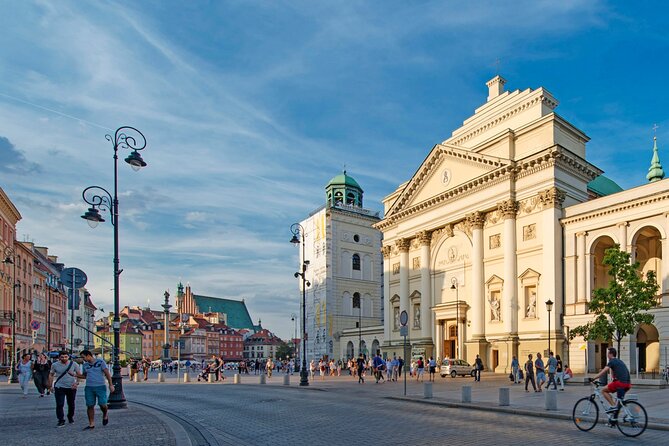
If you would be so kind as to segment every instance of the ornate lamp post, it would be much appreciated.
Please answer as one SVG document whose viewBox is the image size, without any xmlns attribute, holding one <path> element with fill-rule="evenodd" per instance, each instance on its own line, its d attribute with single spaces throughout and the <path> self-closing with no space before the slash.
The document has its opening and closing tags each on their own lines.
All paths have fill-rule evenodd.
<svg viewBox="0 0 669 446">
<path fill-rule="evenodd" d="M 11 369 L 9 379 L 9 383 L 18 383 L 18 375 L 16 372 L 16 352 L 17 354 L 16 345 L 16 291 L 17 287 L 20 288 L 20 284 L 16 283 L 16 254 L 14 250 L 8 247 L 4 251 L 5 258 L 2 262 L 9 265 L 13 265 L 12 289 L 12 310 L 10 319 L 12 326 L 12 345 L 10 365 Z"/>
<path fill-rule="evenodd" d="M 460 339 L 459 326 L 460 322 L 459 315 L 459 286 L 457 278 L 453 277 L 451 280 L 452 284 L 450 289 L 455 290 L 456 294 L 456 354 L 456 358 L 459 358 L 459 349 Z"/>
<path fill-rule="evenodd" d="M 547 311 L 548 313 L 548 354 L 550 353 L 551 349 L 550 343 L 551 339 L 550 327 L 551 327 L 550 321 L 551 317 L 551 313 L 553 305 L 553 303 L 550 299 L 545 302 Z"/>
<path fill-rule="evenodd" d="M 113 370 L 112 380 L 115 390 L 109 396 L 109 408 L 114 409 L 127 407 L 122 385 L 121 367 L 119 362 L 120 340 L 119 295 L 119 277 L 123 270 L 119 268 L 119 234 L 118 179 L 118 148 L 128 149 L 132 151 L 125 161 L 136 171 L 146 166 L 139 152 L 146 147 L 146 139 L 140 131 L 132 127 L 125 126 L 117 129 L 113 137 L 108 134 L 104 137 L 112 143 L 114 152 L 114 185 L 113 194 L 99 186 L 92 186 L 85 189 L 82 194 L 84 201 L 91 206 L 82 217 L 86 220 L 92 228 L 105 221 L 99 213 L 100 209 L 109 211 L 114 232 L 114 306 L 113 329 L 114 333 Z"/>
<path fill-rule="evenodd" d="M 291 315 L 291 321 L 292 321 L 294 325 L 294 329 L 293 348 L 294 349 L 293 356 L 295 362 L 294 366 L 299 367 L 299 360 L 297 356 L 297 348 L 298 346 L 296 340 L 297 342 L 297 317 L 293 312 Z"/>
<path fill-rule="evenodd" d="M 294 223 L 290 228 L 293 235 L 291 242 L 296 245 L 301 243 L 302 247 L 302 262 L 301 271 L 299 271 L 294 274 L 295 278 L 301 277 L 302 287 L 302 348 L 301 355 L 302 363 L 300 371 L 300 386 L 309 386 L 307 367 L 306 364 L 306 287 L 310 286 L 310 282 L 306 280 L 306 275 L 305 275 L 309 261 L 305 259 L 305 232 L 303 227 L 298 223 Z"/>
</svg>

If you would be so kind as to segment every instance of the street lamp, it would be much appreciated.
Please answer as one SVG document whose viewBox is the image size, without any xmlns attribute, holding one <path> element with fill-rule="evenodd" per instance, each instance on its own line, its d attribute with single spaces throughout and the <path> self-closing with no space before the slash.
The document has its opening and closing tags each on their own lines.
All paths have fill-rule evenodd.
<svg viewBox="0 0 669 446">
<path fill-rule="evenodd" d="M 301 353 L 302 363 L 300 371 L 300 386 L 308 386 L 309 384 L 306 363 L 306 287 L 311 286 L 310 282 L 306 278 L 306 272 L 309 261 L 305 259 L 305 232 L 303 227 L 298 223 L 294 223 L 290 228 L 293 236 L 290 242 L 296 245 L 302 244 L 302 262 L 301 271 L 294 273 L 295 278 L 301 277 L 302 285 L 302 349 Z M 298 234 L 302 239 L 298 238 Z"/>
<path fill-rule="evenodd" d="M 119 295 L 119 277 L 123 270 L 119 268 L 119 224 L 118 219 L 119 215 L 118 198 L 118 148 L 128 149 L 133 152 L 124 160 L 136 171 L 147 165 L 138 153 L 146 147 L 146 139 L 140 131 L 132 127 L 124 126 L 117 129 L 113 137 L 108 134 L 104 137 L 112 143 L 114 152 L 114 184 L 113 195 L 105 189 L 99 186 L 92 186 L 84 189 L 82 196 L 85 202 L 91 206 L 82 217 L 86 220 L 90 227 L 94 228 L 101 222 L 105 221 L 99 212 L 100 209 L 109 211 L 114 232 L 114 314 L 113 323 L 114 337 L 113 372 L 112 379 L 114 390 L 109 397 L 109 408 L 114 409 L 127 407 L 122 385 L 121 367 L 119 362 L 120 340 Z"/>
<path fill-rule="evenodd" d="M 295 361 L 294 365 L 299 367 L 299 360 L 297 356 L 297 346 L 298 348 L 297 341 L 297 318 L 296 314 L 292 313 L 291 314 L 291 321 L 293 322 L 294 328 L 293 349 L 294 347 L 293 357 Z"/>
<path fill-rule="evenodd" d="M 549 355 L 551 350 L 550 343 L 551 338 L 550 329 L 551 325 L 550 322 L 550 318 L 551 320 L 550 314 L 552 310 L 553 304 L 553 303 L 550 299 L 545 302 L 547 311 L 548 313 L 548 353 Z"/>
<path fill-rule="evenodd" d="M 20 284 L 16 282 L 16 252 L 9 247 L 4 250 L 5 258 L 3 261 L 4 264 L 13 265 L 13 271 L 12 309 L 10 321 L 12 325 L 12 347 L 10 365 L 11 369 L 9 379 L 10 383 L 19 383 L 18 376 L 16 372 L 16 290 L 18 286 L 20 289 Z"/>
<path fill-rule="evenodd" d="M 456 358 L 460 358 L 459 351 L 459 345 L 460 341 L 459 330 L 459 325 L 460 321 L 459 316 L 459 286 L 457 278 L 453 277 L 451 280 L 452 284 L 450 289 L 455 290 L 456 294 L 456 354 Z"/>
</svg>

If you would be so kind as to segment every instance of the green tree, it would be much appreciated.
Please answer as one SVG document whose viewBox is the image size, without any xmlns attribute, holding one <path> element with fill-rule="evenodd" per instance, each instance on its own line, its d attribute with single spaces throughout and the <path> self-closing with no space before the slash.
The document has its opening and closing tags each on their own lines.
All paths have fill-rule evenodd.
<svg viewBox="0 0 669 446">
<path fill-rule="evenodd" d="M 284 342 L 282 342 L 278 347 L 275 355 L 276 359 L 278 359 L 282 360 L 286 358 L 291 358 L 293 354 L 294 350 L 291 345 L 288 344 Z"/>
<path fill-rule="evenodd" d="M 582 336 L 587 340 L 615 340 L 619 351 L 622 338 L 633 333 L 639 324 L 648 324 L 653 322 L 654 316 L 647 312 L 656 305 L 656 295 L 659 287 L 656 281 L 656 275 L 654 271 L 650 271 L 644 276 L 639 270 L 639 262 L 630 263 L 630 253 L 619 250 L 619 244 L 605 251 L 603 264 L 608 267 L 608 272 L 610 279 L 606 288 L 594 289 L 589 306 L 590 313 L 595 314 L 595 319 L 585 325 L 579 326 L 571 330 L 570 337 Z"/>
</svg>

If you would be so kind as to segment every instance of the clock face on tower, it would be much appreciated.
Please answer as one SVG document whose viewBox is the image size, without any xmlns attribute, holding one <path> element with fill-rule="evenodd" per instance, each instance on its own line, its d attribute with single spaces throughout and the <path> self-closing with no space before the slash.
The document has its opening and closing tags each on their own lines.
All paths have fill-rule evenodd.
<svg viewBox="0 0 669 446">
<path fill-rule="evenodd" d="M 451 179 L 451 171 L 448 169 L 444 169 L 442 173 L 442 183 L 445 187 L 446 186 L 450 183 Z"/>
</svg>

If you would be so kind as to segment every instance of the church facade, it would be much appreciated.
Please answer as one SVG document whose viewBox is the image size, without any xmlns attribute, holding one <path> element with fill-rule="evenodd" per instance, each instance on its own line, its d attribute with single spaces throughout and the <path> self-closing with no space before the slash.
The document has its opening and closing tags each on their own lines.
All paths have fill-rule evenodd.
<svg viewBox="0 0 669 446">
<path fill-rule="evenodd" d="M 375 225 L 383 232 L 384 304 L 383 349 L 386 355 L 403 355 L 400 314 L 407 311 L 412 356 L 458 357 L 472 362 L 478 353 L 489 370 L 508 373 L 512 357 L 551 350 L 562 356 L 576 372 L 590 369 L 601 366 L 606 341 L 595 343 L 569 339 L 569 329 L 592 319 L 587 306 L 592 289 L 606 285 L 607 279 L 601 263 L 604 249 L 618 243 L 642 262 L 642 269 L 657 271 L 660 288 L 654 326 L 642 327 L 627 343 L 621 357 L 634 365 L 638 357 L 647 370 L 659 368 L 660 354 L 669 344 L 669 312 L 667 300 L 669 257 L 666 235 L 669 224 L 669 184 L 656 175 L 649 184 L 625 192 L 586 159 L 587 135 L 554 112 L 559 102 L 545 88 L 504 91 L 505 79 L 497 76 L 488 82 L 488 100 L 446 140 L 436 144 L 412 177 L 384 199 L 384 219 Z"/>
</svg>

